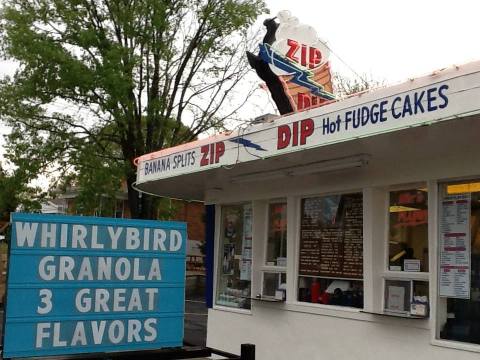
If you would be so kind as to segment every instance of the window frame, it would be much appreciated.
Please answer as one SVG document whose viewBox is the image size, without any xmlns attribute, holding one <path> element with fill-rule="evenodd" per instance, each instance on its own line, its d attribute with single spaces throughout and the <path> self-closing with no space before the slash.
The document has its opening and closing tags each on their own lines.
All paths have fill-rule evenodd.
<svg viewBox="0 0 480 360">
<path fill-rule="evenodd" d="M 260 291 L 262 298 L 275 298 L 275 295 L 271 296 L 272 295 L 266 295 L 264 294 L 265 274 L 271 274 L 280 275 L 284 274 L 287 282 L 287 276 L 288 276 L 286 271 L 282 271 L 278 270 L 276 271 L 272 270 L 270 271 L 266 271 L 262 270 L 261 273 L 261 287 Z M 284 297 L 286 301 L 286 288 L 285 290 L 285 294 Z"/>
<path fill-rule="evenodd" d="M 258 290 L 262 297 L 271 298 L 274 297 L 263 295 L 264 283 L 264 277 L 265 273 L 284 273 L 288 280 L 288 276 L 287 271 L 288 263 L 284 266 L 272 265 L 267 265 L 268 239 L 269 235 L 270 219 L 270 204 L 285 204 L 286 208 L 287 227 L 285 245 L 287 254 L 286 258 L 286 262 L 288 262 L 288 245 L 289 241 L 288 236 L 288 198 L 275 198 L 266 201 L 265 218 L 266 219 L 263 231 L 263 245 L 262 249 L 260 270 L 261 274 L 259 288 Z M 285 300 L 287 297 L 285 293 Z"/>
<path fill-rule="evenodd" d="M 386 191 L 384 210 L 385 217 L 384 218 L 384 244 L 385 242 L 383 261 L 383 275 L 384 279 L 396 279 L 407 280 L 407 279 L 420 281 L 429 281 L 429 277 L 431 265 L 431 253 L 433 250 L 430 243 L 430 225 L 431 221 L 430 196 L 433 189 L 430 189 L 428 181 L 423 182 L 418 182 L 388 186 L 385 191 Z M 401 271 L 395 270 L 390 270 L 389 266 L 390 254 L 389 234 L 390 230 L 390 193 L 394 191 L 406 191 L 415 188 L 420 188 L 427 188 L 428 199 L 427 197 L 427 241 L 428 251 L 429 267 L 428 271 L 410 272 L 402 270 Z"/>
<path fill-rule="evenodd" d="M 476 353 L 480 353 L 480 344 L 439 338 L 442 324 L 440 311 L 446 308 L 446 298 L 442 298 L 439 294 L 440 288 L 439 283 L 440 279 L 439 268 L 440 263 L 439 259 L 441 251 L 440 244 L 440 238 L 441 234 L 440 230 L 441 222 L 441 202 L 446 193 L 446 186 L 465 182 L 480 181 L 480 174 L 473 176 L 467 176 L 443 179 L 439 179 L 435 181 L 436 189 L 435 207 L 436 207 L 435 213 L 436 219 L 434 229 L 435 236 L 434 243 L 435 253 L 431 257 L 433 260 L 430 265 L 433 269 L 432 274 L 432 282 L 433 286 L 430 286 L 430 295 L 432 299 L 430 302 L 431 306 L 430 310 L 431 320 L 431 336 L 430 343 L 435 346 L 467 351 Z"/>
<path fill-rule="evenodd" d="M 365 284 L 366 270 L 365 263 L 366 255 L 365 220 L 365 187 L 358 189 L 347 189 L 339 191 L 318 192 L 303 194 L 295 196 L 295 225 L 293 230 L 295 235 L 294 237 L 295 243 L 293 280 L 289 282 L 293 288 L 294 299 L 287 302 L 297 307 L 309 307 L 323 312 L 323 310 L 330 312 L 331 311 L 342 313 L 362 313 L 366 308 L 366 297 Z M 362 278 L 354 280 L 363 282 L 363 308 L 357 308 L 348 306 L 332 305 L 316 303 L 304 302 L 298 300 L 299 292 L 299 276 L 300 253 L 302 210 L 302 200 L 307 198 L 324 197 L 339 195 L 347 195 L 351 194 L 362 194 L 362 220 L 363 224 L 362 229 L 363 237 L 362 241 L 363 273 Z M 342 278 L 319 277 L 319 278 L 342 279 Z"/>
<path fill-rule="evenodd" d="M 218 310 L 231 312 L 248 315 L 252 315 L 252 302 L 249 309 L 231 307 L 227 305 L 217 304 L 220 276 L 219 268 L 221 265 L 220 254 L 221 247 L 223 246 L 222 237 L 222 211 L 225 206 L 241 206 L 250 205 L 252 210 L 252 258 L 250 282 L 250 296 L 252 299 L 253 281 L 253 262 L 254 256 L 253 252 L 254 234 L 254 220 L 255 216 L 254 211 L 254 205 L 253 201 L 237 201 L 235 202 L 215 203 L 215 223 L 214 246 L 214 256 L 213 287 L 213 296 L 212 307 L 214 310 Z"/>
<path fill-rule="evenodd" d="M 287 227 L 285 243 L 285 251 L 287 251 L 288 245 L 288 202 L 286 198 L 280 198 L 278 199 L 274 199 L 268 200 L 266 208 L 266 219 L 264 233 L 264 238 L 262 262 L 262 269 L 268 270 L 272 270 L 273 273 L 275 269 L 285 271 L 287 270 L 287 266 L 267 265 L 268 245 L 269 236 L 270 218 L 270 205 L 275 204 L 285 204 L 286 209 Z M 288 259 L 288 255 L 287 253 L 286 259 Z"/>
</svg>

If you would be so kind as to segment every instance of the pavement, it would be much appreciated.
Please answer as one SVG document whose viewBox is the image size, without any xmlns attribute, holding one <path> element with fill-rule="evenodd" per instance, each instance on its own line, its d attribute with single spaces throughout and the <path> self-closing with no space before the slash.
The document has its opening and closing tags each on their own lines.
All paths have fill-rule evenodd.
<svg viewBox="0 0 480 360">
<path fill-rule="evenodd" d="M 185 310 L 184 333 L 184 343 L 197 346 L 206 346 L 206 333 L 208 313 L 204 297 L 200 295 L 194 295 L 187 298 L 185 302 Z"/>
</svg>

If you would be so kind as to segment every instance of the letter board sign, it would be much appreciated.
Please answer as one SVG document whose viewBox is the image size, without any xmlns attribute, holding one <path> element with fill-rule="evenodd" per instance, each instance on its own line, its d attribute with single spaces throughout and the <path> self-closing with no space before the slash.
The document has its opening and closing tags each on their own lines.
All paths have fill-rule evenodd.
<svg viewBox="0 0 480 360">
<path fill-rule="evenodd" d="M 186 223 L 71 216 L 63 216 L 14 213 L 12 217 L 12 233 L 8 271 L 7 296 L 3 358 L 103 352 L 127 351 L 181 346 L 183 341 Z"/>
</svg>

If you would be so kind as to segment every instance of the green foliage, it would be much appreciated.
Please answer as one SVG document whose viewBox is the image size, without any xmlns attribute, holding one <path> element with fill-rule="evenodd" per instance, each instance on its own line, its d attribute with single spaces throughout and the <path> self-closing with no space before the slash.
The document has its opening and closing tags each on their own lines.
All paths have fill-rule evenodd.
<svg viewBox="0 0 480 360">
<path fill-rule="evenodd" d="M 41 207 L 40 202 L 44 195 L 39 188 L 32 187 L 27 185 L 25 173 L 18 169 L 11 173 L 7 173 L 0 164 L 0 220 L 5 221 L 9 221 L 11 212 L 14 212 L 18 209 L 28 212 L 34 212 L 39 211 Z"/>
<path fill-rule="evenodd" d="M 234 98 L 233 91 L 249 69 L 244 58 L 244 51 L 249 45 L 248 29 L 258 16 L 266 10 L 263 0 L 35 0 L 5 0 L 1 9 L 0 28 L 0 48 L 4 57 L 18 61 L 19 68 L 15 75 L 0 82 L 0 119 L 12 127 L 8 148 L 8 159 L 26 172 L 28 179 L 47 172 L 61 181 L 73 177 L 82 189 L 81 201 L 87 209 L 102 196 L 110 197 L 117 190 L 120 179 L 125 179 L 128 185 L 130 206 L 134 217 L 152 217 L 155 213 L 155 201 L 149 196 L 140 197 L 130 188 L 135 179 L 134 159 L 143 154 L 192 140 L 208 129 L 221 127 L 224 121 L 241 107 L 242 103 Z"/>
</svg>

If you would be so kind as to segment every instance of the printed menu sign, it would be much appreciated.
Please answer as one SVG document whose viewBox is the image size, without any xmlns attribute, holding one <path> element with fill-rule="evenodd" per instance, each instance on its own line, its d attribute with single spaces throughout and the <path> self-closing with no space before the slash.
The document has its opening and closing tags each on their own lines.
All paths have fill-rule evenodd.
<svg viewBox="0 0 480 360">
<path fill-rule="evenodd" d="M 302 200 L 302 209 L 299 270 L 300 275 L 315 276 L 354 278 L 363 278 L 363 212 L 362 193 L 345 195 L 310 198 Z"/>
<path fill-rule="evenodd" d="M 252 253 L 252 230 L 253 214 L 252 205 L 248 204 L 244 206 L 243 230 L 242 247 L 242 257 L 240 267 L 240 280 L 250 281 L 251 277 Z"/>
<path fill-rule="evenodd" d="M 449 195 L 444 198 L 441 205 L 440 231 L 439 288 L 439 292 L 440 296 L 445 297 L 470 299 L 470 261 L 471 257 L 470 242 L 470 220 L 471 198 L 469 193 L 467 194 Z"/>
</svg>

